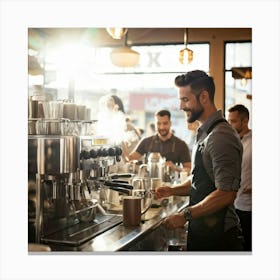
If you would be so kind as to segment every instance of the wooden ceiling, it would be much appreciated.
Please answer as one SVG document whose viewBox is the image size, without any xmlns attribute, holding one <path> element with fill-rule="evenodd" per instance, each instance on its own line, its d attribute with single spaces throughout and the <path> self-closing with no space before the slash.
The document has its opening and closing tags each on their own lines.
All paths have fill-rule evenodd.
<svg viewBox="0 0 280 280">
<path fill-rule="evenodd" d="M 47 42 L 50 44 L 58 44 L 63 41 L 71 41 L 84 40 L 96 46 L 120 46 L 124 44 L 124 39 L 116 40 L 114 39 L 107 33 L 106 28 L 29 28 L 28 33 L 28 37 L 29 47 L 35 49 L 40 49 Z M 185 28 L 128 28 L 128 45 L 138 45 L 173 44 L 184 43 L 184 36 Z M 251 40 L 252 36 L 252 32 L 251 28 L 188 28 L 188 43 L 205 42 L 209 42 L 221 37 L 225 40 Z"/>
</svg>

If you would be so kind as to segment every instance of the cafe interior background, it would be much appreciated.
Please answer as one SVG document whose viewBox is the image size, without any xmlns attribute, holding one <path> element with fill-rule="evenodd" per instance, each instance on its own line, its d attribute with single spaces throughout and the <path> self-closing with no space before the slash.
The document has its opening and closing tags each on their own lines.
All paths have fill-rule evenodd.
<svg viewBox="0 0 280 280">
<path fill-rule="evenodd" d="M 178 137 L 186 139 L 191 132 L 184 128 L 184 115 L 178 108 L 178 99 L 176 90 L 174 86 L 174 78 L 178 75 L 194 69 L 201 69 L 214 76 L 217 88 L 215 100 L 217 107 L 224 110 L 227 115 L 227 108 L 236 103 L 242 103 L 252 111 L 252 30 L 248 28 L 28 28 L 28 74 L 29 97 L 35 100 L 62 100 L 80 105 L 86 106 L 89 114 L 88 118 L 92 120 L 98 119 L 98 101 L 101 96 L 108 94 L 118 95 L 123 101 L 126 112 L 136 127 L 143 129 L 145 136 L 149 131 L 149 123 L 153 121 L 153 113 L 160 108 L 167 108 L 171 110 L 173 124 L 172 128 Z M 188 52 L 192 52 L 191 60 L 187 58 L 183 61 Z M 117 35 L 121 30 L 124 34 Z"/>
<path fill-rule="evenodd" d="M 126 114 L 134 125 L 143 131 L 142 137 L 152 135 L 148 125 L 154 122 L 154 113 L 160 109 L 169 109 L 172 116 L 172 129 L 176 135 L 190 145 L 189 140 L 193 133 L 187 127 L 184 113 L 179 110 L 179 100 L 174 84 L 175 77 L 190 70 L 201 69 L 215 77 L 217 107 L 227 112 L 228 107 L 238 103 L 245 104 L 251 111 L 252 49 L 252 30 L 248 28 L 110 28 L 28 28 L 28 81 L 29 85 L 28 108 L 28 235 L 29 251 L 40 250 L 35 244 L 49 244 L 52 251 L 171 251 L 170 238 L 166 236 L 158 245 L 156 236 L 161 230 L 152 219 L 162 213 L 149 210 L 144 218 L 146 230 L 141 228 L 141 237 L 128 230 L 125 235 L 121 228 L 113 234 L 115 239 L 119 239 L 117 247 L 101 235 L 122 222 L 126 226 L 123 196 L 117 193 L 133 194 L 137 189 L 151 190 L 154 177 L 166 182 L 176 183 L 180 179 L 177 173 L 172 174 L 164 169 L 162 159 L 155 160 L 148 157 L 138 164 L 121 162 L 121 156 L 124 149 L 120 141 L 131 141 L 124 138 L 124 119 L 107 111 L 106 107 L 100 107 L 100 101 L 104 96 L 112 94 L 119 96 L 123 101 Z M 185 244 L 185 231 L 173 237 L 181 244 Z M 170 203 L 167 198 L 167 205 L 180 208 L 180 201 Z M 131 177 L 126 181 L 114 181 L 125 177 Z M 137 185 L 137 179 L 143 185 Z M 99 237 L 101 245 L 97 246 Z M 157 244 L 151 247 L 150 242 Z"/>
<path fill-rule="evenodd" d="M 131 89 L 136 87 L 136 94 L 140 91 L 136 86 L 138 79 L 135 80 L 132 86 L 124 87 L 132 77 L 128 75 L 130 71 L 138 77 L 144 77 L 145 73 L 138 73 L 134 71 L 136 67 L 139 67 L 143 60 L 139 60 L 139 64 L 133 68 L 134 70 L 116 68 L 111 64 L 109 73 L 103 70 L 106 75 L 115 74 L 111 76 L 119 74 L 124 75 L 124 77 L 130 77 L 130 79 L 125 78 L 124 82 L 119 86 L 116 80 L 114 83 L 106 84 L 105 82 L 101 83 L 102 72 L 93 71 L 93 76 L 98 76 L 99 78 L 95 85 L 91 84 L 92 78 L 82 82 L 76 77 L 75 82 L 73 79 L 73 72 L 69 73 L 69 68 L 63 73 L 68 74 L 63 77 L 59 77 L 60 68 L 62 65 L 59 60 L 52 60 L 52 55 L 46 55 L 44 52 L 47 48 L 42 52 L 44 44 L 49 45 L 53 39 L 57 42 L 57 35 L 62 29 L 60 28 L 51 28 L 54 32 L 53 36 L 50 34 L 43 32 L 49 30 L 49 28 L 31 28 L 28 30 L 28 65 L 32 67 L 28 69 L 28 96 L 38 95 L 39 97 L 43 92 L 45 96 L 66 100 L 72 100 L 80 104 L 86 104 L 87 107 L 95 108 L 96 104 L 91 107 L 90 103 L 94 101 L 88 99 L 86 92 L 94 92 L 101 95 L 107 92 L 113 92 L 122 96 L 125 102 L 125 106 L 131 116 L 133 121 L 138 125 L 145 126 L 147 124 L 149 117 L 149 109 L 146 113 L 134 111 L 130 111 L 130 101 L 128 96 L 131 92 Z M 233 30 L 238 30 L 238 34 L 234 33 L 229 36 L 227 32 L 227 28 L 188 28 L 189 36 L 188 41 L 188 45 L 193 51 L 196 44 L 208 44 L 208 65 L 200 64 L 196 64 L 201 67 L 215 76 L 215 80 L 218 84 L 216 100 L 218 107 L 226 109 L 229 103 L 239 101 L 249 105 L 250 110 L 253 110 L 251 105 L 252 101 L 251 82 L 250 78 L 242 81 L 242 78 L 234 78 L 233 67 L 250 67 L 250 63 L 245 62 L 248 58 L 251 62 L 251 31 L 253 30 L 246 28 L 229 28 Z M 181 72 L 178 69 L 183 66 L 180 63 L 174 72 L 174 76 L 170 77 L 172 73 L 172 67 L 173 63 L 178 63 L 178 54 L 181 49 L 185 47 L 183 40 L 184 34 L 186 28 L 180 28 L 180 34 L 173 40 L 168 37 L 167 43 L 162 43 L 167 47 L 174 44 L 179 46 L 173 58 L 176 56 L 175 61 L 166 63 L 171 68 L 165 73 L 152 73 L 153 80 L 156 74 L 167 74 L 168 78 L 164 79 L 160 83 L 153 83 L 149 86 L 147 91 L 146 87 L 143 92 L 150 92 L 155 93 L 155 84 L 157 90 L 166 92 L 162 89 L 171 89 L 168 94 L 175 92 L 172 86 L 174 78 L 178 73 L 182 73 L 192 69 L 192 65 L 190 64 L 185 65 Z M 153 42 L 153 40 L 140 43 L 130 41 L 132 34 L 131 27 L 128 36 L 128 41 L 131 47 L 136 50 L 138 48 L 152 46 L 150 47 L 163 45 L 158 41 Z M 235 46 L 242 45 L 250 45 L 245 52 L 246 59 L 240 63 L 234 59 L 234 53 L 240 53 Z M 111 40 L 109 45 L 104 46 L 105 48 L 119 45 L 123 45 L 123 42 L 112 40 L 105 29 L 107 28 L 96 28 L 102 30 L 102 31 L 107 39 Z M 147 60 L 152 60 L 152 66 L 147 63 L 145 67 L 158 66 L 159 62 L 162 63 L 159 57 L 149 54 Z M 200 29 L 205 31 L 204 38 L 200 38 L 200 39 L 191 33 L 191 29 Z M 228 44 L 229 49 L 226 54 L 230 54 L 230 48 L 232 53 L 229 64 L 225 63 L 226 59 L 223 58 L 226 53 L 226 49 L 224 44 Z M 53 272 L 59 271 L 61 267 L 65 267 L 65 264 L 60 263 L 60 265 L 52 263 L 54 267 Z M 27 267 L 31 267 L 27 258 L 22 257 L 22 253 L 20 250 L 19 254 L 23 260 L 23 264 Z M 234 100 L 236 99 L 231 100 L 230 91 L 238 93 L 240 99 Z M 114 267 L 112 258 L 106 256 L 107 261 Z M 69 45 L 73 45 L 71 41 L 77 42 L 77 36 L 75 40 L 71 40 L 72 35 L 75 39 L 74 32 L 71 36 Z M 102 276 L 102 272 L 99 273 L 95 263 L 95 269 L 96 275 Z M 92 109 L 91 114 L 91 118 L 95 118 L 96 111 Z M 185 121 L 180 113 L 176 118 L 181 119 L 181 123 Z M 193 275 L 197 275 L 198 271 L 192 271 L 190 267 L 189 272 Z M 18 245 L 23 241 L 20 237 L 17 243 L 17 239 L 13 240 Z M 90 275 L 89 270 L 89 265 L 84 271 L 85 274 Z M 82 28 L 83 31 L 88 30 L 95 30 L 95 28 Z M 223 96 L 229 96 L 228 103 L 224 100 Z M 14 275 L 16 271 L 11 269 L 10 273 Z M 111 62 L 107 55 L 107 67 L 109 62 Z M 195 51 L 193 63 L 197 57 Z M 79 92 L 83 92 L 83 97 L 79 96 Z M 148 108 L 153 108 L 150 101 Z M 180 259 L 176 258 L 177 263 L 181 263 Z M 42 274 L 37 270 L 37 277 Z M 31 46 L 34 42 L 39 45 L 35 46 Z M 245 30 L 245 35 L 239 31 Z M 138 117 L 138 115 L 145 115 L 145 117 Z M 75 96 L 73 96 L 73 88 L 75 91 Z M 175 129 L 175 132 L 181 133 L 180 131 Z M 262 41 L 257 36 L 258 42 Z M 35 67 L 30 65 L 35 62 Z M 224 31 L 223 35 L 221 35 L 220 31 Z M 65 32 L 63 36 L 68 37 Z M 47 262 L 51 261 L 49 257 L 48 261 L 44 258 Z M 36 273 L 34 274 L 29 276 L 32 278 Z M 69 31 L 70 28 L 63 29 Z M 34 32 L 31 36 L 29 32 Z M 30 40 L 35 40 L 32 44 Z M 26 219 L 22 223 L 26 224 Z M 218 26 L 223 26 L 223 24 L 219 24 Z M 93 70 L 91 66 L 90 68 L 91 72 Z M 156 90 L 156 95 L 158 95 L 158 91 Z M 24 235 L 24 241 L 27 238 Z M 106 54 L 110 53 L 109 49 Z M 207 51 L 207 47 L 203 49 Z M 158 72 L 153 70 L 150 72 Z M 246 84 L 242 83 L 246 80 Z M 156 99 L 160 98 L 160 94 Z M 20 265 L 18 269 L 22 269 Z M 143 57 L 142 52 L 140 57 Z M 42 267 L 42 264 L 37 267 Z M 169 79 L 170 82 L 165 81 Z M 150 84 L 145 82 L 148 86 Z M 27 248 L 24 249 L 26 253 Z M 89 260 L 86 261 L 88 265 Z M 210 30 L 214 31 L 209 33 Z M 173 113 L 176 114 L 177 110 Z M 219 277 L 217 274 L 217 280 Z"/>
</svg>

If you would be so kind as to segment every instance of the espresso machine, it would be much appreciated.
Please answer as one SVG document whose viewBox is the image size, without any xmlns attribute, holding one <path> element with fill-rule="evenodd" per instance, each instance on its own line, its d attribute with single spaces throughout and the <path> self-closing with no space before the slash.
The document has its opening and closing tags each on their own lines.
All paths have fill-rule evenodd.
<svg viewBox="0 0 280 280">
<path fill-rule="evenodd" d="M 44 131 L 36 130 L 36 133 L 28 135 L 28 243 L 47 244 L 53 250 L 81 250 L 84 243 L 88 242 L 98 235 L 122 222 L 122 216 L 118 214 L 109 214 L 102 206 L 101 191 L 103 187 L 129 194 L 130 189 L 120 187 L 112 182 L 113 175 L 111 169 L 120 159 L 123 150 L 117 145 L 108 144 L 105 139 L 100 139 L 94 135 L 70 135 L 65 128 L 66 120 L 43 120 L 50 126 L 59 123 L 63 123 L 63 129 Z"/>
</svg>

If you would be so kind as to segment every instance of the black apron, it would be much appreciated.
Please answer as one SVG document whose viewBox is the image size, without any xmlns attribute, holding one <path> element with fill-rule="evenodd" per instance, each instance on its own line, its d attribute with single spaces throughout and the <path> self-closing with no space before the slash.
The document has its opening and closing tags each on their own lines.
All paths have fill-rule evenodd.
<svg viewBox="0 0 280 280">
<path fill-rule="evenodd" d="M 217 251 L 222 250 L 223 246 L 222 241 L 222 237 L 224 233 L 224 221 L 227 208 L 224 208 L 214 213 L 206 216 L 205 216 L 189 221 L 188 230 L 187 251 Z M 191 187 L 190 194 L 190 206 L 196 204 L 204 199 L 207 195 L 216 190 L 215 184 L 214 183 L 209 176 L 204 166 L 203 161 L 202 155 L 204 147 L 203 141 L 201 142 L 198 141 L 195 146 L 195 150 L 194 168 L 192 173 L 195 178 Z M 226 122 L 226 119 L 219 119 L 208 129 L 207 134 L 209 134 L 216 125 L 221 122 Z"/>
<path fill-rule="evenodd" d="M 167 151 L 163 151 L 162 146 L 162 145 L 161 141 L 157 135 L 154 135 L 148 147 L 148 151 L 147 156 L 148 157 L 151 152 L 159 152 L 163 158 L 164 157 L 165 157 L 167 161 L 171 161 L 175 164 L 177 163 L 175 157 L 174 159 L 175 148 L 176 146 L 175 141 L 176 140 L 172 139 L 172 146 L 171 151 L 170 151 L 166 153 L 163 153 Z"/>
</svg>

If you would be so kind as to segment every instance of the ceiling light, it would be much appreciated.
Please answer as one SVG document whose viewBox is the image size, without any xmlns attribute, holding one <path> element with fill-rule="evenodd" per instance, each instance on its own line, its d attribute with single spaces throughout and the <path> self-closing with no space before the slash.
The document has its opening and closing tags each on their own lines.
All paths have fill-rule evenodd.
<svg viewBox="0 0 280 280">
<path fill-rule="evenodd" d="M 128 29 L 126 28 L 115 28 L 109 27 L 111 28 L 106 28 L 107 31 L 113 39 L 120 39 L 127 33 Z"/>
<path fill-rule="evenodd" d="M 231 68 L 232 74 L 232 76 L 234 79 L 238 79 L 242 80 L 240 82 L 241 86 L 246 86 L 249 79 L 252 79 L 252 67 L 233 67 Z"/>
<path fill-rule="evenodd" d="M 181 50 L 180 49 L 179 56 L 179 60 L 181 64 L 188 64 L 192 62 L 193 60 L 193 51 L 187 47 L 188 41 L 188 30 L 186 27 L 184 34 L 184 42 L 185 48 Z"/>
<path fill-rule="evenodd" d="M 133 67 L 137 65 L 139 61 L 140 55 L 139 53 L 133 50 L 128 46 L 127 45 L 127 34 L 129 33 L 126 33 L 125 38 L 125 44 L 124 46 L 113 49 L 113 50 L 110 55 L 111 55 L 111 60 L 114 65 L 120 67 Z"/>
</svg>

